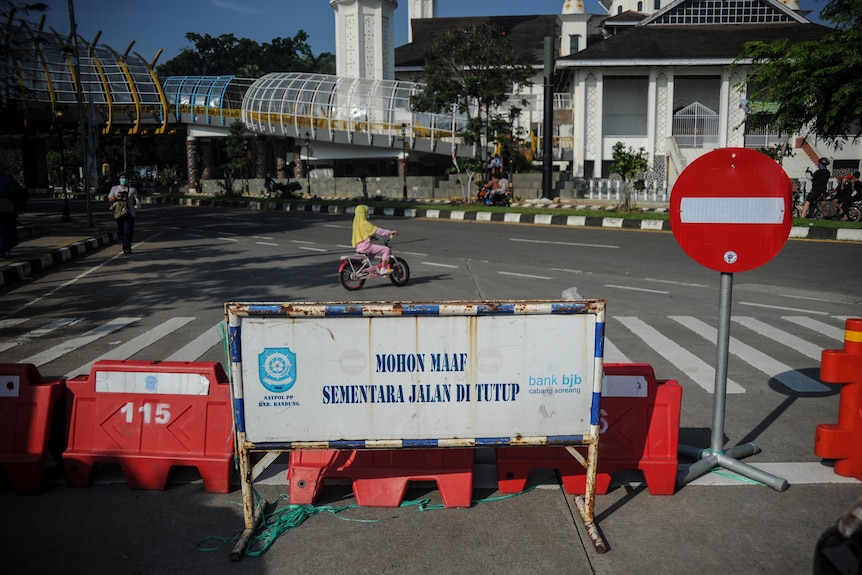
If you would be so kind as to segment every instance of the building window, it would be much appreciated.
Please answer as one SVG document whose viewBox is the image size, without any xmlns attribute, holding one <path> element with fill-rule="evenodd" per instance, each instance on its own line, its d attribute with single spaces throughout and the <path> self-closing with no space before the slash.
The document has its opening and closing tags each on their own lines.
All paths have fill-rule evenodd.
<svg viewBox="0 0 862 575">
<path fill-rule="evenodd" d="M 622 14 L 623 11 L 622 6 L 618 6 L 617 13 L 618 14 Z"/>
<path fill-rule="evenodd" d="M 569 35 L 569 50 L 570 54 L 578 53 L 579 49 L 579 43 L 580 35 Z"/>
<path fill-rule="evenodd" d="M 659 10 L 661 9 L 661 0 L 654 0 L 654 10 L 658 11 Z"/>
<path fill-rule="evenodd" d="M 642 12 L 643 10 L 643 2 L 641 1 L 640 0 L 637 4 L 637 12 Z"/>
</svg>

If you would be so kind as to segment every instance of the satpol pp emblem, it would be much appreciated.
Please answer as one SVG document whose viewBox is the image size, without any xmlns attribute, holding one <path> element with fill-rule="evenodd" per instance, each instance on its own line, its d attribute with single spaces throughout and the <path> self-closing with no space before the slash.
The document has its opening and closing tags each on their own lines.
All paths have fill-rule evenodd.
<svg viewBox="0 0 862 575">
<path fill-rule="evenodd" d="M 296 355 L 288 348 L 266 348 L 259 355 L 259 377 L 261 382 L 266 389 L 274 393 L 283 393 L 292 388 L 296 381 Z"/>
</svg>

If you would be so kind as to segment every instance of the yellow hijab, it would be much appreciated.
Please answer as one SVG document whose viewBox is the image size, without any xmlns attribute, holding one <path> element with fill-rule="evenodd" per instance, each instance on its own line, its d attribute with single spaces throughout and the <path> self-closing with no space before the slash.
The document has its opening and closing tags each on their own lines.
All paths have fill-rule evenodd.
<svg viewBox="0 0 862 575">
<path fill-rule="evenodd" d="M 367 219 L 368 209 L 366 205 L 359 205 L 355 208 L 355 212 L 352 229 L 352 244 L 354 248 L 359 243 L 371 237 L 376 233 L 378 228 Z"/>
</svg>

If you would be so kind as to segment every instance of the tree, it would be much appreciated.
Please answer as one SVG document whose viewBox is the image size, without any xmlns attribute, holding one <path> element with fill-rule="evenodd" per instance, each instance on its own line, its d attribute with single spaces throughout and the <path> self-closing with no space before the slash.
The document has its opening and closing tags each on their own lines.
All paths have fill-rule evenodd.
<svg viewBox="0 0 862 575">
<path fill-rule="evenodd" d="M 627 147 L 621 142 L 617 142 L 613 148 L 610 172 L 621 176 L 623 188 L 623 195 L 621 203 L 619 207 L 624 210 L 629 210 L 633 207 L 631 200 L 631 191 L 632 187 L 639 190 L 638 185 L 643 186 L 643 180 L 639 179 L 648 167 L 647 152 L 642 146 L 637 152 L 631 147 Z M 638 178 L 633 182 L 634 178 Z"/>
<path fill-rule="evenodd" d="M 227 167 L 225 171 L 225 192 L 228 196 L 233 194 L 233 184 L 236 179 L 243 176 L 248 164 L 248 153 L 245 127 L 242 121 L 237 120 L 230 124 L 228 134 L 225 145 L 227 158 Z"/>
<path fill-rule="evenodd" d="M 819 40 L 796 43 L 784 38 L 770 43 L 750 42 L 736 60 L 737 65 L 751 61 L 751 69 L 744 85 L 750 88 L 750 100 L 776 103 L 769 109 L 753 111 L 745 121 L 750 128 L 767 125 L 782 134 L 812 134 L 838 149 L 849 136 L 856 140 L 862 133 L 862 83 L 858 80 L 862 74 L 862 0 L 830 0 L 820 14 L 821 18 L 836 24 L 836 29 Z"/>
<path fill-rule="evenodd" d="M 473 145 L 476 159 L 481 159 L 481 144 L 489 142 L 507 126 L 506 115 L 494 111 L 507 102 L 511 93 L 518 93 L 525 87 L 529 86 L 534 73 L 531 67 L 523 62 L 509 36 L 494 26 L 485 25 L 481 27 L 468 27 L 452 30 L 438 37 L 425 54 L 425 65 L 422 77 L 425 87 L 411 98 L 411 108 L 418 112 L 447 113 L 454 109 L 468 116 L 466 126 L 460 135 L 465 145 Z"/>
<path fill-rule="evenodd" d="M 185 35 L 186 39 L 194 45 L 193 49 L 183 49 L 176 57 L 157 67 L 158 77 L 193 75 L 237 75 L 245 77 L 259 77 L 270 72 L 314 72 L 328 74 L 335 73 L 335 56 L 327 52 L 315 57 L 308 43 L 308 34 L 301 29 L 293 38 L 275 38 L 269 43 L 259 44 L 255 41 L 245 38 L 237 38 L 232 34 L 223 34 L 216 37 L 189 32 Z"/>
</svg>

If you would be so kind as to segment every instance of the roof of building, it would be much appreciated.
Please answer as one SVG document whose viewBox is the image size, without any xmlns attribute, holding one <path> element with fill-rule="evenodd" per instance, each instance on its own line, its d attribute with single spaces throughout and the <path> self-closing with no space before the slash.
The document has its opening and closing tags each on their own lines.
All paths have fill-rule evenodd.
<svg viewBox="0 0 862 575">
<path fill-rule="evenodd" d="M 425 67 L 424 55 L 439 35 L 461 28 L 478 27 L 489 24 L 497 27 L 511 37 L 513 44 L 529 65 L 542 65 L 544 57 L 544 38 L 549 35 L 559 42 L 561 22 L 558 15 L 522 15 L 520 16 L 492 16 L 424 19 L 416 19 L 412 21 L 413 33 L 413 42 L 396 48 L 395 53 L 395 63 L 397 67 L 407 68 L 412 67 Z"/>
<path fill-rule="evenodd" d="M 769 42 L 780 39 L 789 39 L 795 42 L 818 40 L 834 30 L 825 26 L 809 23 L 765 24 L 687 25 L 655 25 L 639 26 L 627 29 L 600 42 L 593 43 L 584 50 L 557 60 L 561 62 L 604 62 L 616 60 L 648 60 L 652 61 L 685 59 L 692 60 L 704 59 L 733 61 L 741 52 L 745 44 L 754 41 Z"/>
</svg>

